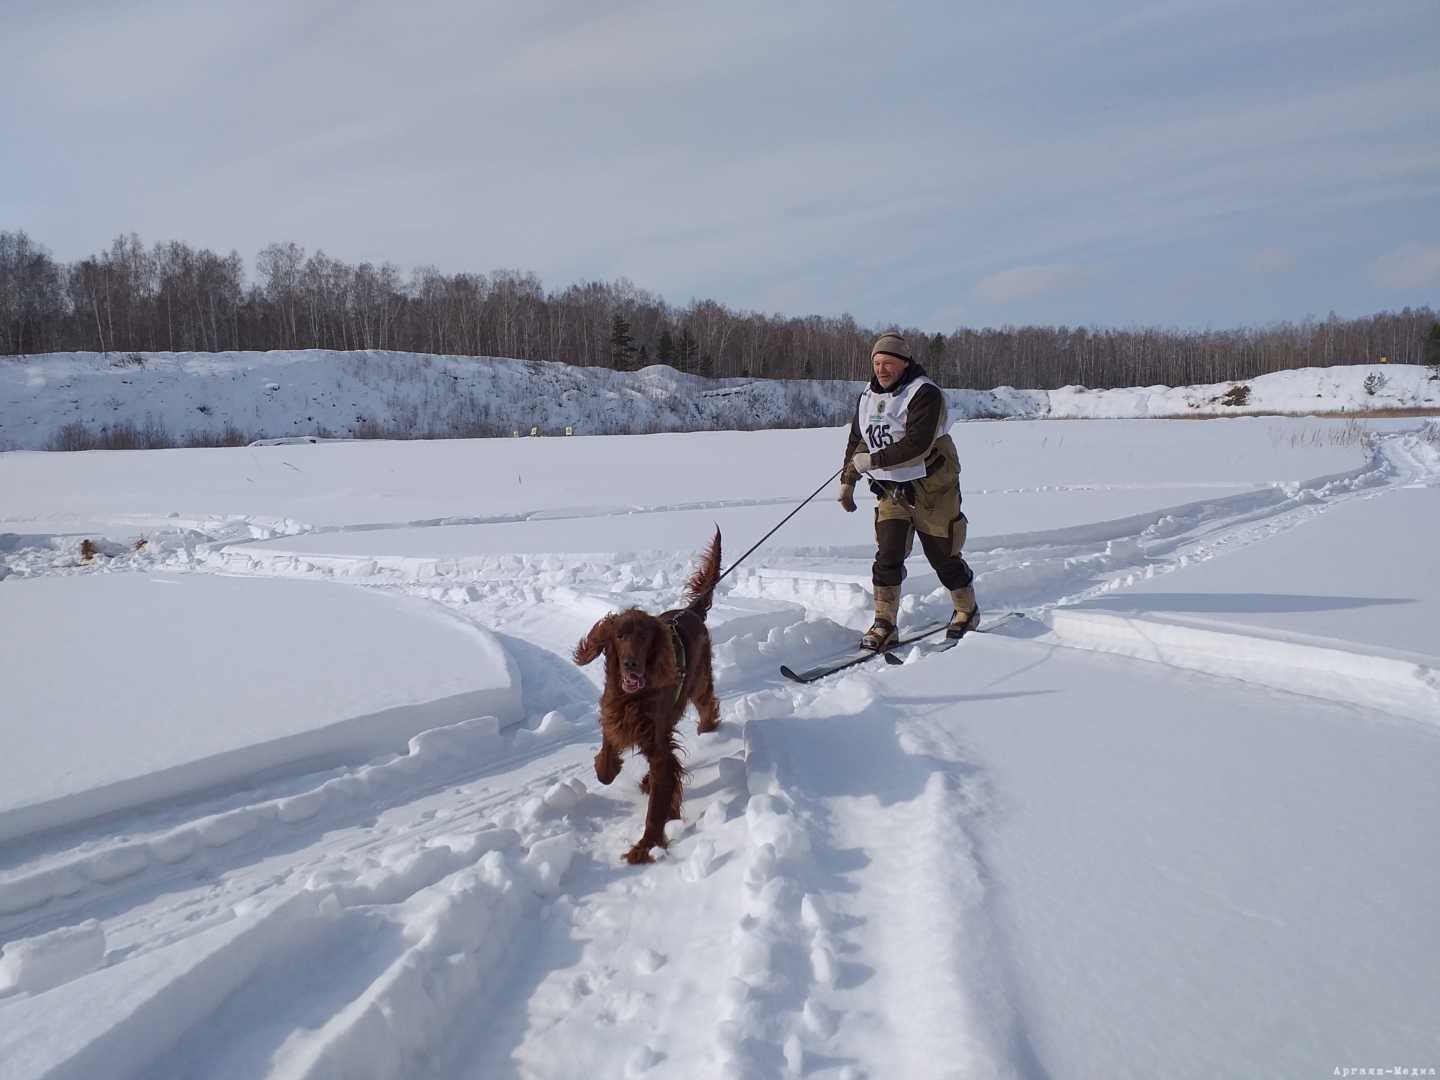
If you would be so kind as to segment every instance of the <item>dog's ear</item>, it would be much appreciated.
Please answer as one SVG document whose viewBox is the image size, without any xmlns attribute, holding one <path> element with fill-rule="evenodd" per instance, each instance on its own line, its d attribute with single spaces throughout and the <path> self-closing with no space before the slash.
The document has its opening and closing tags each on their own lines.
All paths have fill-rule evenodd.
<svg viewBox="0 0 1440 1080">
<path fill-rule="evenodd" d="M 589 664 L 611 644 L 615 614 L 608 614 L 593 625 L 587 634 L 577 645 L 573 654 L 574 661 L 581 666 Z"/>
<path fill-rule="evenodd" d="M 674 685 L 680 678 L 671 627 L 655 619 L 650 651 L 646 661 L 646 676 L 649 685 L 654 686 Z"/>
</svg>

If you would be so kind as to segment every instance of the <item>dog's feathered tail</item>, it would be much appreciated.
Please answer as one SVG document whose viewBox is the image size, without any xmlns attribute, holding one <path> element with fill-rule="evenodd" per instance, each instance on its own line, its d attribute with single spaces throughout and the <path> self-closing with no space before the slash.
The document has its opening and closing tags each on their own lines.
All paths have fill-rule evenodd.
<svg viewBox="0 0 1440 1080">
<path fill-rule="evenodd" d="M 687 605 L 686 609 L 698 615 L 703 620 L 711 607 L 715 585 L 720 575 L 721 551 L 721 534 L 718 525 L 713 539 L 701 557 L 700 563 L 688 580 L 686 586 Z"/>
</svg>

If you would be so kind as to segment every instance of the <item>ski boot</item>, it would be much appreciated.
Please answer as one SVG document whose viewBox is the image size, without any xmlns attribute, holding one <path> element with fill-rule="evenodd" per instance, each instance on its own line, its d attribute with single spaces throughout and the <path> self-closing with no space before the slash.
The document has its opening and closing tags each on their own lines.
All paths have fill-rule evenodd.
<svg viewBox="0 0 1440 1080">
<path fill-rule="evenodd" d="M 880 651 L 892 644 L 898 636 L 897 625 L 900 590 L 900 586 L 875 586 L 875 621 L 860 639 L 859 646 L 864 649 Z"/>
<path fill-rule="evenodd" d="M 949 591 L 956 609 L 946 630 L 946 639 L 958 639 L 977 627 L 980 620 L 980 616 L 972 584 Z"/>
</svg>

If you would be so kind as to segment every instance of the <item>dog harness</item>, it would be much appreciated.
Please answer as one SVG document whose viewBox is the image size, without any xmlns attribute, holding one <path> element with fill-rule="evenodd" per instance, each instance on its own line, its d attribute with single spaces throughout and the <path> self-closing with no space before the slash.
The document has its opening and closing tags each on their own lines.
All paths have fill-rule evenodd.
<svg viewBox="0 0 1440 1080">
<path fill-rule="evenodd" d="M 685 609 L 666 621 L 666 625 L 669 627 L 673 645 L 678 676 L 675 694 L 675 702 L 680 702 L 686 677 L 687 656 L 683 640 L 676 627 L 676 622 L 681 614 L 687 613 L 689 609 Z"/>
</svg>

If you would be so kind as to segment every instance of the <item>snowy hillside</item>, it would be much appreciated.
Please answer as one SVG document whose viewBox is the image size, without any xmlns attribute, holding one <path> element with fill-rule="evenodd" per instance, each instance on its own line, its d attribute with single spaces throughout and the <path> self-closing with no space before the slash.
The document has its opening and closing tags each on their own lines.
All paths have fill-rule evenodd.
<svg viewBox="0 0 1440 1080">
<path fill-rule="evenodd" d="M 692 557 L 719 524 L 729 564 L 839 466 L 842 429 L 296 445 L 0 456 L 0 709 L 0 1078 L 455 1078 L 1182 1078 L 1347 1075 L 1342 1070 L 1440 1067 L 1440 915 L 1440 544 L 1440 423 L 1249 417 L 1211 422 L 1090 421 L 955 425 L 981 607 L 1028 616 L 938 655 L 921 646 L 805 687 L 777 675 L 848 648 L 869 619 L 870 506 L 847 516 L 825 491 L 722 583 L 710 620 L 723 725 L 701 737 L 687 717 L 685 813 L 656 865 L 622 863 L 643 822 L 637 759 L 608 787 L 594 776 L 600 668 L 571 662 L 575 641 L 608 610 L 673 605 Z M 151 407 L 208 389 L 207 402 L 291 407 L 332 363 L 300 355 L 146 360 Z M 58 401 L 113 378 L 91 358 L 71 356 L 0 368 L 35 375 L 31 401 Z M 909 626 L 947 613 L 947 599 L 917 551 L 901 616 Z M 1274 396 L 1356 392 L 1341 370 L 1276 377 Z M 638 376 L 692 393 L 702 384 L 655 371 Z"/>
<path fill-rule="evenodd" d="M 81 425 L 94 435 L 124 424 L 160 435 L 167 445 L 184 445 L 193 433 L 217 440 L 230 429 L 232 442 L 303 435 L 484 436 L 520 434 L 602 434 L 829 426 L 845 421 L 860 383 L 698 378 L 657 365 L 632 374 L 544 362 L 402 353 L 302 351 L 254 353 L 49 354 L 0 359 L 0 449 L 44 449 L 69 425 Z M 1134 418 L 1216 414 L 1352 412 L 1399 408 L 1440 408 L 1440 384 L 1418 365 L 1372 365 L 1278 372 L 1241 384 L 1095 391 L 1072 387 L 1056 390 L 949 391 L 952 418 Z"/>
</svg>

